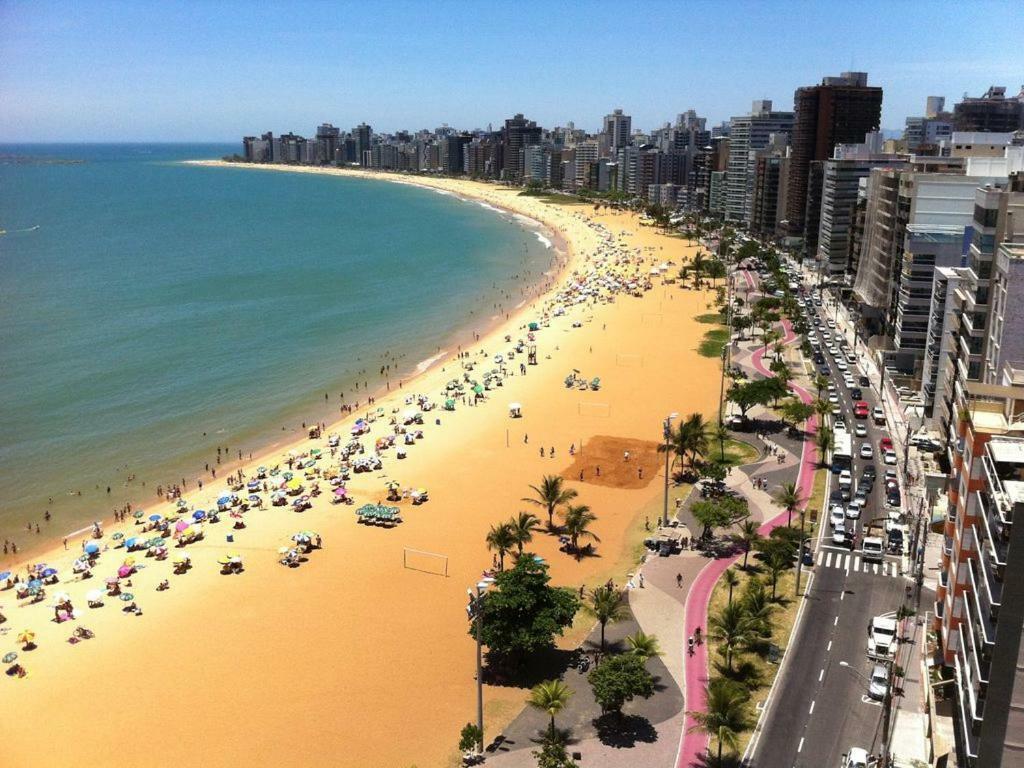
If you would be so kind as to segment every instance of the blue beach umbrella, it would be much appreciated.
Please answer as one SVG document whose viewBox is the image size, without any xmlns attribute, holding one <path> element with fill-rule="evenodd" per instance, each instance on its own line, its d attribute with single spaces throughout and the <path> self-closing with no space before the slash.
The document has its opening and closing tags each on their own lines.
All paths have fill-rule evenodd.
<svg viewBox="0 0 1024 768">
<path fill-rule="evenodd" d="M 135 536 L 131 538 L 128 538 L 125 542 L 125 546 L 128 548 L 135 546 L 138 540 Z"/>
<path fill-rule="evenodd" d="M 261 503 L 261 499 L 260 495 L 252 494 L 248 496 L 248 500 L 251 502 L 256 503 Z"/>
<path fill-rule="evenodd" d="M 57 575 L 58 572 L 57 569 L 51 567 L 43 570 L 41 575 L 45 578 L 48 578 Z"/>
<path fill-rule="evenodd" d="M 7 579 L 11 576 L 11 572 L 9 571 L 5 571 L 1 573 L 0 574 L 0 581 L 6 580 Z"/>
<path fill-rule="evenodd" d="M 153 522 L 158 522 L 163 519 L 162 515 L 158 514 L 151 514 L 148 519 Z"/>
<path fill-rule="evenodd" d="M 91 542 L 85 545 L 85 552 L 89 554 L 95 554 L 99 552 L 99 546 L 95 543 Z"/>
<path fill-rule="evenodd" d="M 228 496 L 222 496 L 217 499 L 217 505 L 229 505 L 231 502 L 231 498 Z"/>
<path fill-rule="evenodd" d="M 28 582 L 29 589 L 34 589 L 32 588 L 38 589 L 42 588 L 43 585 L 40 579 L 33 579 Z"/>
<path fill-rule="evenodd" d="M 194 520 L 201 520 L 206 517 L 206 512 L 203 510 L 196 510 L 192 516 Z"/>
</svg>

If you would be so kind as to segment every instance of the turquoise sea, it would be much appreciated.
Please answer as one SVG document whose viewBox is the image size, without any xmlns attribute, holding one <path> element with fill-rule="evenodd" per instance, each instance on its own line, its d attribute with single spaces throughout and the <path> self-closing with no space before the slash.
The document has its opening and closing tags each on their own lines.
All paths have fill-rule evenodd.
<svg viewBox="0 0 1024 768">
<path fill-rule="evenodd" d="M 0 535 L 26 549 L 75 530 L 124 503 L 152 498 L 156 485 L 199 477 L 207 462 L 216 467 L 218 446 L 231 458 L 298 436 L 302 423 L 337 415 L 342 391 L 348 403 L 385 384 L 379 368 L 391 364 L 391 383 L 491 319 L 497 303 L 510 310 L 552 264 L 553 253 L 535 232 L 483 206 L 434 192 L 371 180 L 183 165 L 181 159 L 217 158 L 239 149 L 232 145 L 0 145 L 0 279 Z"/>
</svg>

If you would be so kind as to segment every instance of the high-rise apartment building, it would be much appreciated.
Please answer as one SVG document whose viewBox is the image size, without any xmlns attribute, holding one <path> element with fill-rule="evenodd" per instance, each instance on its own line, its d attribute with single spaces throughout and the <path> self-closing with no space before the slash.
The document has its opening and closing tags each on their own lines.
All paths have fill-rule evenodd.
<svg viewBox="0 0 1024 768">
<path fill-rule="evenodd" d="M 844 72 L 838 77 L 825 77 L 820 85 L 798 88 L 794 97 L 794 119 L 792 133 L 786 218 L 788 223 L 788 232 L 791 237 L 806 237 L 808 186 L 812 163 L 825 161 L 831 158 L 836 144 L 860 142 L 866 134 L 879 129 L 883 92 L 881 88 L 867 85 L 867 72 Z M 817 229 L 813 227 L 812 240 L 817 238 Z M 817 195 L 817 188 L 811 188 L 811 196 Z"/>
<path fill-rule="evenodd" d="M 752 217 L 750 223 L 751 231 L 763 237 L 774 237 L 780 222 L 784 219 L 787 194 L 789 155 L 789 136 L 785 134 L 772 136 L 767 147 L 755 153 L 755 174 Z"/>
<path fill-rule="evenodd" d="M 315 141 L 316 153 L 315 163 L 322 165 L 333 164 L 335 161 L 336 153 L 340 143 L 340 138 L 341 134 L 340 129 L 329 123 L 324 123 L 317 128 Z"/>
<path fill-rule="evenodd" d="M 615 152 L 631 143 L 631 116 L 623 114 L 623 109 L 615 109 L 612 113 L 605 116 L 603 123 L 603 133 L 608 137 L 610 150 Z"/>
<path fill-rule="evenodd" d="M 355 161 L 364 166 L 368 163 L 365 157 L 365 153 L 371 148 L 372 128 L 365 123 L 361 123 L 353 129 L 352 133 L 355 140 Z"/>
<path fill-rule="evenodd" d="M 953 123 L 955 131 L 976 132 L 1011 132 L 1024 128 L 1024 102 L 1017 98 L 1006 98 L 1006 88 L 1001 86 L 991 86 L 982 97 L 966 97 L 954 106 Z"/>
<path fill-rule="evenodd" d="M 522 179 L 525 171 L 525 147 L 541 143 L 542 130 L 535 122 L 525 119 L 522 113 L 517 113 L 514 117 L 506 119 L 502 135 L 503 151 L 503 158 L 502 171 L 505 178 L 511 181 L 518 181 Z"/>
<path fill-rule="evenodd" d="M 725 194 L 725 216 L 726 220 L 750 223 L 753 213 L 753 198 L 756 164 L 756 151 L 766 147 L 772 134 L 789 134 L 793 125 L 793 112 L 773 111 L 771 100 L 754 101 L 750 114 L 732 118 L 730 122 L 729 153 Z"/>
</svg>

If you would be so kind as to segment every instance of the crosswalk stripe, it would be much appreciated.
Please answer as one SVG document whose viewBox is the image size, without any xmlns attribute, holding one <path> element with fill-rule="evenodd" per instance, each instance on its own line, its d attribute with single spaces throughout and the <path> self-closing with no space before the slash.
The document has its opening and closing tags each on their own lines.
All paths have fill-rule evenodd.
<svg viewBox="0 0 1024 768">
<path fill-rule="evenodd" d="M 818 565 L 821 565 L 823 561 L 825 554 L 824 550 L 819 550 L 816 562 L 817 562 Z"/>
<path fill-rule="evenodd" d="M 846 554 L 843 558 L 843 566 L 842 566 L 844 570 L 849 571 L 850 567 L 850 556 Z"/>
<path fill-rule="evenodd" d="M 830 550 L 826 556 L 826 567 L 831 567 L 833 554 Z"/>
<path fill-rule="evenodd" d="M 855 571 L 859 571 L 860 569 L 860 559 L 859 555 L 854 557 L 854 561 L 853 570 Z"/>
</svg>

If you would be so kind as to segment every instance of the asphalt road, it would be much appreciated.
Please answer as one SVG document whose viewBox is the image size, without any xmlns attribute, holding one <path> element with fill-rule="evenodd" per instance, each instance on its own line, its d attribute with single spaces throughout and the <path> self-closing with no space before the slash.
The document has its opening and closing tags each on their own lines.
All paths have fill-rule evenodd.
<svg viewBox="0 0 1024 768">
<path fill-rule="evenodd" d="M 832 768 L 840 765 L 842 754 L 857 745 L 877 754 L 881 740 L 882 706 L 867 697 L 867 679 L 874 664 L 866 657 L 867 627 L 872 616 L 895 611 L 903 601 L 908 580 L 899 575 L 899 557 L 887 556 L 882 564 L 864 563 L 858 549 L 851 552 L 844 546 L 833 546 L 826 510 L 815 555 L 814 577 L 797 634 L 789 646 L 787 662 L 769 705 L 763 728 L 747 763 L 753 768 Z M 853 439 L 853 474 L 855 485 L 865 465 L 874 463 L 878 476 L 863 513 L 853 524 L 860 541 L 869 520 L 881 526 L 887 513 L 883 492 L 885 469 L 878 447 L 879 440 L 890 433 L 883 427 L 876 427 L 872 419 L 856 420 L 853 416 L 853 400 L 836 365 L 837 358 L 822 345 L 845 421 L 851 434 L 857 422 L 867 426 L 867 437 Z M 871 387 L 861 387 L 863 398 L 872 409 L 879 403 Z M 867 441 L 874 450 L 873 460 L 860 459 L 860 447 Z M 856 382 L 862 373 L 854 363 L 848 367 Z M 828 329 L 825 314 L 819 314 L 822 324 L 817 332 Z M 839 666 L 841 661 L 849 662 L 850 667 Z M 872 534 L 885 536 L 878 528 Z"/>
</svg>

